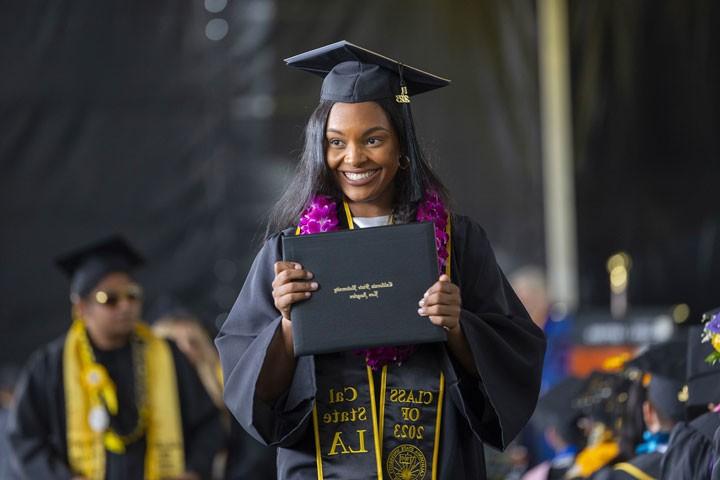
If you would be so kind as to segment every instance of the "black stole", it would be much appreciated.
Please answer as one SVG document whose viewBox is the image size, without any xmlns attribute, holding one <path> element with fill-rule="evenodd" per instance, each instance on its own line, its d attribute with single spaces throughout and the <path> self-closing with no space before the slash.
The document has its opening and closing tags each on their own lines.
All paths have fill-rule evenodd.
<svg viewBox="0 0 720 480">
<path fill-rule="evenodd" d="M 318 479 L 346 479 L 350 478 L 398 480 L 434 480 L 437 476 L 442 407 L 444 396 L 444 377 L 440 368 L 439 349 L 429 346 L 419 346 L 415 354 L 402 365 L 387 365 L 374 375 L 362 358 L 348 352 L 315 356 L 317 387 L 316 401 L 313 411 L 313 423 Z"/>
</svg>

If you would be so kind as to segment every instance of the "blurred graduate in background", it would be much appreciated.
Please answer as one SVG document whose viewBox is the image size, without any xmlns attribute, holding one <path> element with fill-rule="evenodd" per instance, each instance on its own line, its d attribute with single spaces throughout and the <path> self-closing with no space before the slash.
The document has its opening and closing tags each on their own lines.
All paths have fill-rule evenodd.
<svg viewBox="0 0 720 480">
<path fill-rule="evenodd" d="M 585 437 L 579 423 L 582 415 L 579 411 L 573 408 L 574 399 L 579 395 L 584 384 L 583 380 L 572 377 L 568 377 L 553 387 L 541 397 L 531 422 L 543 432 L 547 442 L 552 448 L 554 452 L 552 459 L 541 463 L 525 473 L 521 480 L 558 480 L 563 478 L 575 461 L 576 455 L 585 446 Z"/>
<path fill-rule="evenodd" d="M 636 456 L 626 461 L 618 463 L 599 472 L 593 478 L 597 480 L 619 480 L 643 478 L 660 478 L 662 456 L 667 449 L 671 431 L 677 423 L 685 419 L 685 399 L 683 393 L 685 381 L 687 342 L 683 340 L 674 340 L 651 347 L 627 364 L 629 369 L 638 369 L 642 376 L 641 389 L 636 392 L 642 396 L 642 408 L 644 431 L 641 443 L 635 447 Z"/>
<path fill-rule="evenodd" d="M 218 411 L 206 392 L 193 367 L 175 344 L 158 338 L 141 320 L 143 292 L 131 273 L 143 263 L 143 258 L 121 237 L 116 236 L 80 248 L 60 258 L 57 263 L 69 277 L 73 322 L 67 334 L 47 344 L 33 354 L 22 374 L 10 420 L 10 442 L 22 479 L 68 478 L 94 480 L 164 479 L 197 480 L 210 477 L 212 459 L 222 445 L 223 434 Z"/>
<path fill-rule="evenodd" d="M 597 371 L 590 374 L 575 401 L 575 406 L 583 415 L 583 429 L 587 437 L 586 447 L 576 455 L 574 464 L 566 474 L 567 478 L 590 478 L 602 469 L 633 457 L 635 444 L 641 439 L 643 428 L 641 416 L 642 399 L 638 395 L 638 381 L 631 378 L 620 369 L 616 371 Z"/>
</svg>

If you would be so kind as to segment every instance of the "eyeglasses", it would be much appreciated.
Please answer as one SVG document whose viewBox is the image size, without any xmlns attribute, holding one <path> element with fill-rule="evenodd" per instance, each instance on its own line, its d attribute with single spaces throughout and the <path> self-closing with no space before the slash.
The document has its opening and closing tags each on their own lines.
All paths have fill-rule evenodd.
<svg viewBox="0 0 720 480">
<path fill-rule="evenodd" d="M 107 291 L 99 290 L 94 294 L 94 298 L 97 303 L 111 308 L 117 306 L 121 299 L 125 299 L 129 302 L 137 302 L 143 300 L 143 289 L 138 285 L 131 285 L 123 291 L 109 290 Z"/>
</svg>

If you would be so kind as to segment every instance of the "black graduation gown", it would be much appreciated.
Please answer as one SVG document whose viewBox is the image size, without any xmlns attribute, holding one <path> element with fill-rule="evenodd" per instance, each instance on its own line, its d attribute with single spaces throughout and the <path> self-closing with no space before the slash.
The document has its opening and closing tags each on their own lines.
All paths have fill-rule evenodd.
<svg viewBox="0 0 720 480">
<path fill-rule="evenodd" d="M 21 377 L 16 394 L 16 403 L 11 414 L 10 439 L 14 454 L 26 479 L 67 479 L 73 476 L 68 466 L 63 375 L 63 355 L 65 336 L 55 340 L 33 354 Z M 211 463 L 216 452 L 222 448 L 224 435 L 218 410 L 211 401 L 192 366 L 173 342 L 169 342 L 175 365 L 184 437 L 186 470 L 198 472 L 203 478 L 210 478 Z M 129 432 L 138 420 L 135 406 L 131 348 L 127 347 L 109 352 L 96 351 L 96 359 L 105 366 L 116 384 L 119 404 L 119 417 L 113 426 L 122 432 Z M 107 452 L 106 480 L 123 480 L 142 479 L 144 471 L 145 444 L 144 439 L 128 446 L 125 455 L 117 455 Z"/>
<path fill-rule="evenodd" d="M 243 480 L 247 479 L 258 480 L 273 480 L 277 478 L 275 461 L 276 453 L 274 448 L 263 446 L 250 436 L 232 417 L 227 445 L 227 457 L 224 480 Z"/>
<path fill-rule="evenodd" d="M 710 478 L 713 456 L 712 442 L 714 433 L 720 425 L 720 414 L 710 412 L 705 414 L 688 423 L 682 422 L 675 426 L 670 437 L 668 449 L 663 456 L 661 464 L 661 478 L 665 480 L 688 479 L 698 480 Z"/>
<path fill-rule="evenodd" d="M 650 478 L 656 479 L 660 478 L 660 470 L 663 453 L 658 452 L 652 452 L 635 457 L 627 462 L 623 462 L 603 469 L 592 477 L 593 480 L 630 480 Z M 627 463 L 639 469 L 644 474 L 648 477 L 637 476 L 616 467 L 622 463 Z"/>
<path fill-rule="evenodd" d="M 712 451 L 713 459 L 712 480 L 720 480 L 720 426 L 715 432 L 713 438 L 713 453 Z"/>
<path fill-rule="evenodd" d="M 541 330 L 535 326 L 499 268 L 484 230 L 466 217 L 456 215 L 453 219 L 452 246 L 452 280 L 460 287 L 462 301 L 461 326 L 470 346 L 480 380 L 467 375 L 442 346 L 442 367 L 447 381 L 440 440 L 439 477 L 445 479 L 485 479 L 483 441 L 502 449 L 516 436 L 531 414 L 537 401 L 545 343 Z M 312 428 L 308 428 L 316 391 L 314 355 L 297 358 L 295 372 L 289 390 L 275 405 L 267 406 L 255 397 L 256 384 L 268 347 L 282 319 L 274 306 L 271 284 L 274 278 L 273 263 L 282 259 L 281 235 L 292 235 L 294 230 L 287 230 L 268 239 L 256 258 L 236 302 L 216 340 L 224 371 L 226 404 L 246 430 L 261 442 L 278 446 L 278 475 L 280 479 L 304 479 L 317 477 Z M 359 473 L 347 471 L 346 479 Z"/>
</svg>

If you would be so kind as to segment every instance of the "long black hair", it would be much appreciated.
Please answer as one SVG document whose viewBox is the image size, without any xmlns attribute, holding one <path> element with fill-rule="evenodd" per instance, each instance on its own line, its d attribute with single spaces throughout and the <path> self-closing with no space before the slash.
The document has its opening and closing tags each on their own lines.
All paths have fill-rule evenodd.
<svg viewBox="0 0 720 480">
<path fill-rule="evenodd" d="M 644 421 L 642 410 L 642 406 L 646 398 L 646 389 L 643 385 L 641 379 L 633 379 L 627 390 L 627 399 L 622 414 L 618 434 L 618 442 L 620 449 L 620 454 L 624 462 L 636 456 L 635 448 L 642 442 L 642 437 L 646 427 Z"/>
<path fill-rule="evenodd" d="M 339 202 L 342 198 L 342 194 L 335 182 L 334 176 L 325 161 L 326 141 L 325 135 L 329 114 L 335 102 L 322 99 L 307 122 L 304 138 L 304 146 L 293 177 L 285 192 L 272 209 L 265 231 L 265 238 L 279 231 L 297 224 L 300 215 L 309 204 L 315 194 L 329 195 Z M 398 170 L 395 179 L 395 195 L 393 213 L 396 223 L 407 223 L 414 220 L 418 203 L 426 190 L 433 189 L 439 194 L 448 209 L 449 198 L 446 189 L 423 154 L 415 134 L 414 127 L 409 105 L 401 106 L 390 98 L 375 101 L 387 115 L 399 141 L 400 154 L 409 158 L 409 168 Z"/>
</svg>

